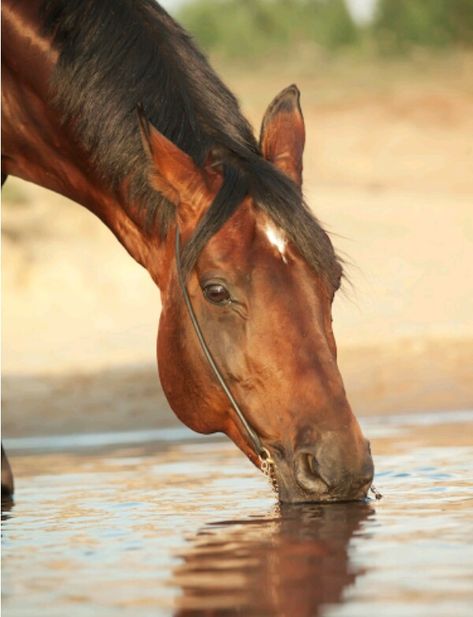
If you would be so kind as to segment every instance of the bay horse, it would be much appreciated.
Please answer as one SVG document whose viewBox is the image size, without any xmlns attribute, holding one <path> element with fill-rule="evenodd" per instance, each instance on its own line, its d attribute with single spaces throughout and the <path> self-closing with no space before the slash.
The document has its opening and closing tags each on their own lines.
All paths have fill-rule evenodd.
<svg viewBox="0 0 473 617">
<path fill-rule="evenodd" d="M 131 256 L 146 269 L 160 290 L 162 301 L 157 347 L 159 377 L 170 405 L 182 423 L 201 433 L 225 432 L 255 465 L 270 473 L 282 502 L 359 500 L 365 498 L 374 476 L 369 446 L 350 407 L 336 360 L 336 347 L 331 324 L 331 305 L 342 278 L 342 267 L 329 238 L 302 199 L 302 159 L 306 132 L 297 87 L 287 87 L 272 102 L 265 113 L 258 142 L 232 93 L 226 88 L 188 35 L 154 0 L 3 0 L 2 181 L 10 174 L 60 193 L 86 207 L 109 227 Z M 13 479 L 5 459 L 5 492 L 13 491 Z"/>
</svg>

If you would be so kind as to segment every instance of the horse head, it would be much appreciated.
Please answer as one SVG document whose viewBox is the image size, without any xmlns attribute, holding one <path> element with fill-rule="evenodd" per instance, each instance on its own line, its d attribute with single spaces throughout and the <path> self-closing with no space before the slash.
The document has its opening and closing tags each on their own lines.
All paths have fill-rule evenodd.
<svg viewBox="0 0 473 617">
<path fill-rule="evenodd" d="M 373 479 L 373 465 L 369 447 L 347 399 L 339 369 L 331 315 L 332 302 L 343 272 L 328 236 L 304 206 L 301 194 L 303 154 L 305 131 L 298 90 L 292 85 L 273 100 L 266 113 L 261 128 L 260 153 L 244 162 L 237 152 L 226 158 L 214 150 L 201 166 L 142 118 L 141 127 L 143 142 L 150 158 L 150 183 L 176 207 L 176 222 L 182 242 L 186 286 L 197 319 L 217 365 L 248 422 L 274 460 L 274 470 L 281 502 L 358 500 L 365 497 Z M 203 354 L 187 311 L 177 275 L 174 234 L 168 233 L 160 277 L 162 308 L 157 346 L 160 380 L 172 409 L 185 424 L 201 433 L 225 432 L 256 465 L 260 465 L 258 454 Z M 223 222 L 219 219 L 231 200 L 236 205 Z M 273 198 L 287 202 L 278 210 L 272 203 Z M 250 169 L 255 164 L 260 171 Z"/>
</svg>

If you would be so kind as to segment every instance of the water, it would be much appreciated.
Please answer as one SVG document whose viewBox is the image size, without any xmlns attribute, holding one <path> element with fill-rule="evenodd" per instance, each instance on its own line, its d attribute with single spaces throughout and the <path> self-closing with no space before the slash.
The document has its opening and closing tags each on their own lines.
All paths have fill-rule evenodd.
<svg viewBox="0 0 473 617">
<path fill-rule="evenodd" d="M 197 439 L 175 442 L 167 438 L 145 445 L 139 437 L 133 446 L 111 438 L 112 446 L 90 449 L 84 439 L 74 450 L 67 449 L 67 439 L 56 443 L 53 437 L 41 445 L 49 451 L 34 451 L 35 443 L 17 442 L 15 446 L 33 449 L 11 457 L 17 476 L 16 505 L 3 516 L 3 609 L 9 617 L 205 616 L 360 617 L 379 615 L 386 617 L 471 617 L 473 602 L 473 412 L 368 419 L 363 428 L 371 438 L 377 470 L 376 484 L 385 498 L 365 503 L 278 508 L 263 477 L 256 472 L 230 443 Z"/>
</svg>

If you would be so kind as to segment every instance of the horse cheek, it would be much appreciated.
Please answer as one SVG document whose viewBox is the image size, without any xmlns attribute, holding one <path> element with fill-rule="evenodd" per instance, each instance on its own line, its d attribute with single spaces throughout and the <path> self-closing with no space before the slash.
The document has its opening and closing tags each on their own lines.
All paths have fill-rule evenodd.
<svg viewBox="0 0 473 617">
<path fill-rule="evenodd" d="M 207 376 L 208 368 L 192 345 L 189 339 L 194 333 L 187 335 L 182 330 L 182 325 L 176 317 L 174 311 L 163 311 L 160 322 L 157 343 L 158 371 L 162 387 L 171 408 L 179 420 L 194 431 L 207 434 L 219 431 L 225 432 L 225 411 L 226 401 L 222 399 L 222 394 Z M 174 313 L 174 317 L 168 320 L 168 316 Z"/>
</svg>

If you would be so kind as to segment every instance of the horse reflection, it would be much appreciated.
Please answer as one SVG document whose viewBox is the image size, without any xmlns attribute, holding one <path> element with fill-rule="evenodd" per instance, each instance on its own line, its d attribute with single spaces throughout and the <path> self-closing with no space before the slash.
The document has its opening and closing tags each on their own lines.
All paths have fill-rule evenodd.
<svg viewBox="0 0 473 617">
<path fill-rule="evenodd" d="M 350 562 L 349 547 L 350 540 L 368 518 L 374 514 L 373 508 L 367 503 L 324 506 L 282 507 L 275 518 L 224 522 L 206 526 L 195 538 L 190 549 L 181 555 L 183 561 L 174 572 L 174 583 L 182 589 L 182 596 L 177 599 L 176 617 L 250 615 L 258 616 L 273 615 L 292 617 L 316 617 L 324 605 L 341 603 L 344 590 L 354 583 L 363 570 Z"/>
</svg>

